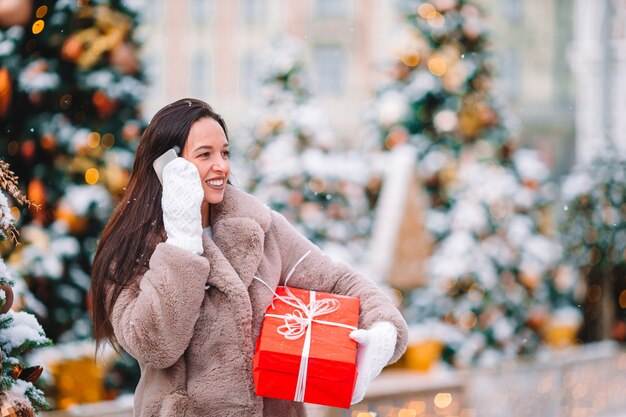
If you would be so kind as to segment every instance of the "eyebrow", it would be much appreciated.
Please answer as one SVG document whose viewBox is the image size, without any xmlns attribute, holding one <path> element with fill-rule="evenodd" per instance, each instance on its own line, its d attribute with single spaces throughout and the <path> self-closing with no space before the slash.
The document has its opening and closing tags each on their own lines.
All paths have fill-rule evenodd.
<svg viewBox="0 0 626 417">
<path fill-rule="evenodd" d="M 204 149 L 208 149 L 210 150 L 214 149 L 213 146 L 209 145 L 202 145 L 204 146 L 200 146 L 194 150 L 194 152 L 200 150 Z M 227 143 L 226 143 L 221 147 L 224 148 L 228 148 L 231 146 Z"/>
</svg>

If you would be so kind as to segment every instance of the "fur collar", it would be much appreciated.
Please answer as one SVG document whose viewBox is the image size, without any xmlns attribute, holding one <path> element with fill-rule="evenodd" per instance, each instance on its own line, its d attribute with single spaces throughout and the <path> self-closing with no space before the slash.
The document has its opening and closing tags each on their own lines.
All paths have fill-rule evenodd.
<svg viewBox="0 0 626 417">
<path fill-rule="evenodd" d="M 211 205 L 209 223 L 213 226 L 222 220 L 234 218 L 249 218 L 257 222 L 264 232 L 268 231 L 271 221 L 271 216 L 269 207 L 253 196 L 229 184 L 227 184 L 222 203 Z"/>
<path fill-rule="evenodd" d="M 202 237 L 206 256 L 210 258 L 216 256 L 211 251 L 217 249 L 228 262 L 247 290 L 250 285 L 261 261 L 263 255 L 265 235 L 271 224 L 271 210 L 256 198 L 227 184 L 223 202 L 211 207 L 210 223 L 212 228 L 212 239 L 215 245 L 211 245 L 207 236 Z"/>
</svg>

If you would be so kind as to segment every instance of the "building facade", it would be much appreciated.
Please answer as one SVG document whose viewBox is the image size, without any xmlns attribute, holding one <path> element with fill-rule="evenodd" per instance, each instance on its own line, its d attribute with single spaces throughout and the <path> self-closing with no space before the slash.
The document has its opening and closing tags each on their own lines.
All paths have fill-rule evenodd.
<svg viewBox="0 0 626 417">
<path fill-rule="evenodd" d="M 227 1 L 205 0 L 156 0 L 146 13 L 144 56 L 153 85 L 145 104 L 145 113 L 148 118 L 162 106 L 180 97 L 191 96 L 206 100 L 225 116 L 231 130 L 236 130 L 250 105 L 255 89 L 255 71 L 260 55 L 280 34 L 288 34 L 303 41 L 311 89 L 320 105 L 327 111 L 340 138 L 347 146 L 359 146 L 363 136 L 361 130 L 363 114 L 371 100 L 381 77 L 381 69 L 390 57 L 389 42 L 399 22 L 395 12 L 396 0 L 239 0 Z M 542 150 L 548 163 L 558 172 L 566 172 L 573 163 L 575 114 L 573 78 L 568 59 L 572 38 L 573 4 L 570 0 L 482 0 L 488 15 L 487 23 L 493 30 L 493 44 L 499 69 L 498 91 L 523 124 L 522 141 Z"/>
</svg>

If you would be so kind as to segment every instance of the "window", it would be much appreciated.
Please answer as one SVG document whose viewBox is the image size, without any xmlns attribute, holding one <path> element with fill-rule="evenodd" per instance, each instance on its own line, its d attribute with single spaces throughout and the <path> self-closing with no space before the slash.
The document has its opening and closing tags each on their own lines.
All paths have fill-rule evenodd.
<svg viewBox="0 0 626 417">
<path fill-rule="evenodd" d="M 245 23 L 249 25 L 253 25 L 263 21 L 265 18 L 265 0 L 242 0 L 241 5 L 242 9 L 242 13 Z"/>
<path fill-rule="evenodd" d="M 210 22 L 211 18 L 212 0 L 190 0 L 189 5 L 189 12 L 190 18 L 194 25 L 200 27 L 204 26 Z"/>
<path fill-rule="evenodd" d="M 139 10 L 139 18 L 142 24 L 147 24 L 152 25 L 162 21 L 163 17 L 163 8 L 164 10 L 163 2 L 157 1 L 150 4 L 150 7 L 146 7 L 140 6 L 141 2 L 137 2 L 137 7 L 133 9 Z"/>
<path fill-rule="evenodd" d="M 203 98 L 205 98 L 209 96 L 211 92 L 211 81 L 210 60 L 206 51 L 196 51 L 192 58 L 190 72 L 191 72 L 189 90 L 191 95 Z"/>
<path fill-rule="evenodd" d="M 165 77 L 163 73 L 165 66 L 165 62 L 162 49 L 157 48 L 152 48 L 146 53 L 144 61 L 145 65 L 145 73 L 147 82 L 156 88 L 163 88 Z"/>
<path fill-rule="evenodd" d="M 316 16 L 319 18 L 341 18 L 347 15 L 347 0 L 317 0 L 316 5 Z"/>
<path fill-rule="evenodd" d="M 505 95 L 508 99 L 514 101 L 518 99 L 520 93 L 519 88 L 521 84 L 521 75 L 522 63 L 518 51 L 511 48 L 505 48 L 499 52 L 499 60 L 501 67 L 499 72 L 501 85 Z"/>
<path fill-rule="evenodd" d="M 252 51 L 247 51 L 243 56 L 241 61 L 240 80 L 240 93 L 246 97 L 251 97 L 259 87 L 260 82 L 258 74 L 258 69 L 259 57 Z"/>
<path fill-rule="evenodd" d="M 523 18 L 523 0 L 506 0 L 501 3 L 502 13 L 509 23 L 518 24 L 522 22 Z"/>
<path fill-rule="evenodd" d="M 314 74 L 314 83 L 316 92 L 321 94 L 338 95 L 342 93 L 344 86 L 344 80 L 346 68 L 346 58 L 344 49 L 338 45 L 316 45 L 313 52 L 315 73 Z"/>
</svg>

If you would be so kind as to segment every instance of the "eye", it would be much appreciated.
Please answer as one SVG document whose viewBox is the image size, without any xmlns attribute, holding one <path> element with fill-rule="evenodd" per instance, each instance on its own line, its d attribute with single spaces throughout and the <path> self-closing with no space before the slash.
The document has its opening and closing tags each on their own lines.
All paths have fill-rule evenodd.
<svg viewBox="0 0 626 417">
<path fill-rule="evenodd" d="M 228 150 L 224 151 L 222 151 L 223 158 L 224 157 L 229 158 L 230 154 L 230 151 Z"/>
<path fill-rule="evenodd" d="M 205 158 L 210 157 L 210 153 L 209 152 L 205 152 L 203 153 L 198 155 L 198 157 Z"/>
</svg>

